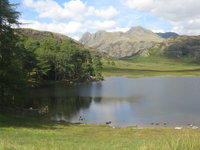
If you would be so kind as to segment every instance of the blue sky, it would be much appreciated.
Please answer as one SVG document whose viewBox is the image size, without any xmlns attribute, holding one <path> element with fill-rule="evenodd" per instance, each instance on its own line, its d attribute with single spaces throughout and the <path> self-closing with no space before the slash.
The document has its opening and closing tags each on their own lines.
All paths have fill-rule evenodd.
<svg viewBox="0 0 200 150">
<path fill-rule="evenodd" d="M 125 31 L 134 26 L 142 26 L 148 29 L 152 30 L 156 32 L 162 32 L 173 31 L 182 34 L 196 35 L 200 34 L 200 28 L 199 30 L 200 22 L 200 12 L 199 10 L 200 6 L 200 2 L 196 0 L 128 0 L 10 0 L 10 3 L 21 3 L 17 9 L 17 10 L 21 12 L 20 20 L 23 24 L 22 27 L 34 28 L 34 29 L 51 31 L 54 32 L 58 32 L 67 35 L 76 39 L 80 38 L 84 32 L 95 32 L 99 30 L 114 31 Z"/>
</svg>

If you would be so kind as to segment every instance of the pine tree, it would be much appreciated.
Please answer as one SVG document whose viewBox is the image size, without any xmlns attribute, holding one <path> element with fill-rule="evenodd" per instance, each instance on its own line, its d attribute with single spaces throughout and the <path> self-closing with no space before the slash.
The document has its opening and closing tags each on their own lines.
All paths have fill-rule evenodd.
<svg viewBox="0 0 200 150">
<path fill-rule="evenodd" d="M 9 4 L 8 0 L 1 0 L 0 3 L 0 33 L 3 34 L 3 32 L 13 31 L 11 29 L 13 28 L 10 26 L 15 25 L 19 25 L 19 22 L 17 20 L 20 14 L 19 12 L 15 11 L 14 7 L 18 6 L 15 4 Z"/>
<path fill-rule="evenodd" d="M 14 26 L 19 25 L 19 23 L 17 20 L 19 16 L 19 12 L 15 11 L 15 9 L 16 5 L 12 4 L 9 4 L 8 0 L 0 0 L 0 101 L 1 103 L 5 101 L 5 96 L 10 95 L 12 95 L 15 90 L 19 87 L 22 82 L 19 82 L 22 80 L 20 80 L 23 75 L 22 68 L 23 63 L 20 59 L 21 52 L 19 46 L 17 46 L 18 38 L 13 27 Z"/>
</svg>

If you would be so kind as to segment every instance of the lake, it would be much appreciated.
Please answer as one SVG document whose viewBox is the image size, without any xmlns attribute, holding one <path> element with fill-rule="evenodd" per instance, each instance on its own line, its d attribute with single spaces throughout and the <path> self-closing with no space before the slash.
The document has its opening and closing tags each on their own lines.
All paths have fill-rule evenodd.
<svg viewBox="0 0 200 150">
<path fill-rule="evenodd" d="M 21 102 L 26 107 L 40 107 L 48 105 L 49 109 L 49 116 L 52 120 L 61 121 L 59 120 L 69 121 L 75 123 L 79 122 L 84 123 L 101 124 L 105 124 L 105 122 L 111 121 L 111 126 L 132 126 L 136 125 L 143 126 L 186 126 L 189 124 L 200 125 L 200 77 L 154 77 L 138 78 L 116 77 L 107 77 L 103 82 L 94 82 L 81 84 L 74 86 L 68 86 L 61 84 L 56 84 L 46 87 L 42 87 L 34 89 L 29 93 L 29 101 Z"/>
</svg>

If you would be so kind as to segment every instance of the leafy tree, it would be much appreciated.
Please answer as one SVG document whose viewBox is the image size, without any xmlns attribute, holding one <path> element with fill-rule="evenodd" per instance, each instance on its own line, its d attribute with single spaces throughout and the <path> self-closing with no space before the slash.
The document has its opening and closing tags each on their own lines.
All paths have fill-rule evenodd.
<svg viewBox="0 0 200 150">
<path fill-rule="evenodd" d="M 24 41 L 24 46 L 27 50 L 27 60 L 32 63 L 29 66 L 29 74 L 32 74 L 35 80 L 39 81 L 43 79 L 48 80 L 58 80 L 73 81 L 73 82 L 89 80 L 92 78 L 98 78 L 96 79 L 102 78 L 101 73 L 102 68 L 102 64 L 100 60 L 100 57 L 96 56 L 93 58 L 88 50 L 84 48 L 70 40 L 58 41 L 52 38 L 47 37 L 42 40 L 38 41 L 34 40 L 29 37 L 29 38 Z M 35 56 L 32 59 L 31 56 Z"/>
<path fill-rule="evenodd" d="M 0 92 L 1 102 L 5 101 L 5 97 L 8 96 L 13 96 L 13 95 L 16 91 L 18 89 L 22 86 L 23 82 L 21 82 L 25 79 L 24 75 L 23 64 L 21 57 L 22 52 L 20 48 L 21 44 L 17 45 L 19 39 L 15 32 L 15 30 L 11 27 L 14 26 L 19 25 L 19 22 L 17 21 L 19 14 L 19 12 L 15 11 L 15 6 L 17 5 L 9 4 L 8 0 L 1 0 L 0 3 Z"/>
<path fill-rule="evenodd" d="M 47 37 L 39 41 L 31 39 L 31 36 L 24 40 L 24 46 L 27 51 L 27 59 L 31 64 L 25 63 L 29 65 L 28 71 L 35 79 L 35 80 L 39 81 L 43 79 L 48 80 L 58 80 L 73 81 L 73 82 L 89 80 L 93 77 L 98 78 L 102 78 L 101 73 L 102 65 L 99 58 L 95 58 L 93 59 L 89 51 L 77 44 L 70 40 L 58 41 L 52 38 Z"/>
<path fill-rule="evenodd" d="M 113 60 L 111 64 L 113 66 L 115 66 L 115 62 Z"/>
<path fill-rule="evenodd" d="M 9 4 L 8 0 L 1 0 L 0 3 L 0 33 L 2 34 L 6 32 L 11 33 L 13 33 L 13 31 L 11 27 L 13 25 L 19 25 L 19 22 L 17 20 L 19 16 L 20 13 L 16 11 L 15 12 L 14 6 L 15 8 L 16 4 Z"/>
<path fill-rule="evenodd" d="M 50 69 L 50 64 L 49 66 L 48 61 L 40 57 L 36 57 L 37 62 L 35 67 L 33 68 L 32 72 L 35 73 L 36 77 L 37 82 L 38 81 L 47 76 Z"/>
<path fill-rule="evenodd" d="M 15 95 L 15 93 L 29 81 L 32 79 L 39 81 L 43 79 L 50 80 L 82 81 L 89 80 L 93 76 L 97 78 L 102 78 L 101 73 L 102 68 L 102 64 L 99 57 L 95 57 L 93 58 L 88 50 L 82 47 L 71 40 L 57 41 L 52 38 L 43 38 L 43 40 L 34 40 L 28 37 L 19 36 L 18 31 L 12 27 L 20 25 L 17 20 L 19 16 L 19 12 L 15 11 L 15 5 L 9 4 L 8 0 L 0 0 L 0 103 L 3 103 Z"/>
<path fill-rule="evenodd" d="M 103 78 L 101 74 L 101 72 L 103 68 L 102 62 L 100 61 L 100 57 L 99 56 L 95 56 L 93 59 L 93 61 L 94 75 L 95 75 L 97 79 L 102 79 Z"/>
</svg>

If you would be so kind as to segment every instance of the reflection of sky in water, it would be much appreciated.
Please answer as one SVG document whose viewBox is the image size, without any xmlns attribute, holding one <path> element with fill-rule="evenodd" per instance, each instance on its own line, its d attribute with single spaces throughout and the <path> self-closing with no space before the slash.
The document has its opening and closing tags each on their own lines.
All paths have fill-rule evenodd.
<svg viewBox="0 0 200 150">
<path fill-rule="evenodd" d="M 65 98 L 62 102 L 53 105 L 59 108 L 61 104 L 63 111 L 68 111 L 65 113 L 57 114 L 57 108 L 52 114 L 54 118 L 76 122 L 80 122 L 79 117 L 81 116 L 85 119 L 81 122 L 96 123 L 104 123 L 111 120 L 113 125 L 132 125 L 141 124 L 146 125 L 152 122 L 168 122 L 171 124 L 180 124 L 195 123 L 200 125 L 200 91 L 199 93 L 200 85 L 200 77 L 164 77 L 142 78 L 111 77 L 109 77 L 103 81 L 84 84 L 77 86 L 68 87 L 56 86 L 52 89 L 43 89 L 43 93 L 41 90 L 38 95 L 45 97 L 54 96 L 56 102 L 61 96 Z M 69 94 L 72 98 L 69 104 Z M 87 97 L 91 97 L 91 101 L 87 100 Z M 69 108 L 74 108 L 69 112 Z M 70 116 L 65 114 L 70 112 Z M 74 99 L 79 96 L 78 100 Z"/>
</svg>

